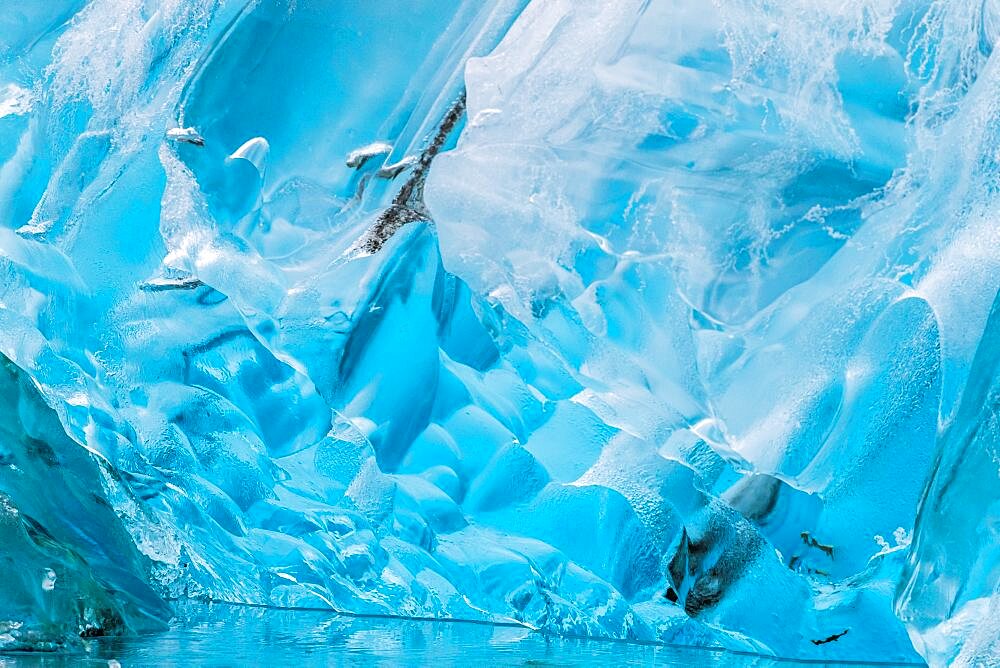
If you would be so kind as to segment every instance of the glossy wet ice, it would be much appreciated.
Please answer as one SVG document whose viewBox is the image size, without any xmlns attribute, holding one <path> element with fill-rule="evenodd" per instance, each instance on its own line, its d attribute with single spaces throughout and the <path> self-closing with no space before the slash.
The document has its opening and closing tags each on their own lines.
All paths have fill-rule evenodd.
<svg viewBox="0 0 1000 668">
<path fill-rule="evenodd" d="M 921 660 L 936 666 L 996 666 L 1000 660 L 1000 419 L 1000 224 L 999 0 L 0 0 L 0 650 L 68 648 L 87 637 L 164 628 L 177 599 L 496 622 L 514 619 L 548 633 L 715 647 L 815 660 Z M 180 628 L 93 654 L 204 664 L 203 650 L 239 663 L 301 662 L 305 643 L 342 650 L 303 616 L 285 626 L 304 638 L 277 642 L 258 634 L 278 622 Z M 463 662 L 494 645 L 459 630 L 425 650 L 397 649 L 425 663 Z M 529 658 L 536 637 L 511 645 Z"/>
</svg>

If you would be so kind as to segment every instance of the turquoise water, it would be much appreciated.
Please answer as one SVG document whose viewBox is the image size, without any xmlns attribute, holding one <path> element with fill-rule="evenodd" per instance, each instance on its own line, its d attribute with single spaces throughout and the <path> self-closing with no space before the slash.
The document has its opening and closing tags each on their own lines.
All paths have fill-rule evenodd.
<svg viewBox="0 0 1000 668">
<path fill-rule="evenodd" d="M 435 622 L 389 618 L 351 617 L 320 611 L 294 611 L 223 605 L 182 604 L 167 632 L 130 638 L 109 638 L 90 640 L 85 653 L 61 655 L 24 654 L 0 656 L 0 668 L 83 666 L 221 666 L 293 666 L 297 667 L 358 665 L 387 666 L 585 666 L 589 665 L 754 668 L 797 666 L 892 665 L 902 664 L 807 664 L 705 649 L 544 636 L 521 627 L 452 622 Z"/>
</svg>

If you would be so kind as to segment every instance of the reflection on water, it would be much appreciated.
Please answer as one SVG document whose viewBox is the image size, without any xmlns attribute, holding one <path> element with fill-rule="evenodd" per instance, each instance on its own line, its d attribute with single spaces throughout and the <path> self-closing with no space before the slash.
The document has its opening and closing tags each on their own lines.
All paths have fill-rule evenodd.
<svg viewBox="0 0 1000 668">
<path fill-rule="evenodd" d="M 516 627 L 466 623 L 347 617 L 322 611 L 290 611 L 237 606 L 179 603 L 176 617 L 169 632 L 139 637 L 89 640 L 86 653 L 71 655 L 0 655 L 0 668 L 83 666 L 122 668 L 141 666 L 292 666 L 296 668 L 351 665 L 378 666 L 431 666 L 439 668 L 454 666 L 666 666 L 747 668 L 782 668 L 798 664 L 710 650 L 552 637 Z"/>
</svg>

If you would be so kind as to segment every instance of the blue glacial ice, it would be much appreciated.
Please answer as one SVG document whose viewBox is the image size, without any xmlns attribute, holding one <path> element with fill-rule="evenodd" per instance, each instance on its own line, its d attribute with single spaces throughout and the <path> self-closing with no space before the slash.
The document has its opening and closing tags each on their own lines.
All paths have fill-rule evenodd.
<svg viewBox="0 0 1000 668">
<path fill-rule="evenodd" d="M 1000 665 L 1000 305 L 1000 59 L 1000 3 L 995 0 L 164 0 L 0 0 L 0 562 L 0 650 L 70 648 L 82 637 L 165 629 L 171 600 L 188 598 L 417 617 L 516 622 L 544 632 L 712 646 L 810 660 L 926 661 L 932 665 Z"/>
</svg>

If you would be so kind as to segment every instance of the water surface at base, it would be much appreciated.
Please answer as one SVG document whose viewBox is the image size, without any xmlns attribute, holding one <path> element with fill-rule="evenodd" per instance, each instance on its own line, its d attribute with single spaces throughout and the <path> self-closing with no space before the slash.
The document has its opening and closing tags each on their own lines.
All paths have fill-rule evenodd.
<svg viewBox="0 0 1000 668">
<path fill-rule="evenodd" d="M 437 622 L 388 618 L 350 617 L 321 611 L 283 610 L 239 606 L 184 603 L 178 606 L 169 632 L 129 638 L 106 638 L 89 641 L 87 653 L 70 655 L 42 654 L 0 655 L 0 668 L 83 666 L 122 668 L 142 666 L 294 666 L 298 668 L 351 665 L 380 666 L 432 666 L 439 668 L 454 666 L 666 666 L 748 668 L 782 668 L 791 666 L 890 665 L 900 664 L 806 664 L 704 649 L 546 636 L 520 627 L 457 622 Z"/>
</svg>

